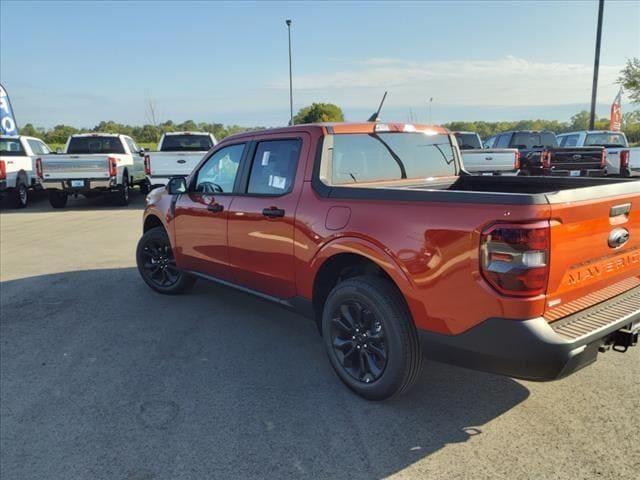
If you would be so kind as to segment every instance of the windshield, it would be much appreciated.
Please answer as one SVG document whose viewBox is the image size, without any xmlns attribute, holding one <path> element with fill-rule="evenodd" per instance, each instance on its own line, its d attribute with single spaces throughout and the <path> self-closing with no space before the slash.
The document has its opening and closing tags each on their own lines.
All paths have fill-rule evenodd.
<svg viewBox="0 0 640 480">
<path fill-rule="evenodd" d="M 596 134 L 587 134 L 585 142 L 585 146 L 592 146 L 615 147 L 626 147 L 627 143 L 625 138 L 623 134 L 617 133 L 598 133 Z"/>
<path fill-rule="evenodd" d="M 0 138 L 0 155 L 5 156 L 25 156 L 26 153 L 19 140 L 14 138 L 15 139 L 5 138 Z"/>
<path fill-rule="evenodd" d="M 519 132 L 514 135 L 511 143 L 513 147 L 521 149 L 537 148 L 542 147 L 558 147 L 555 135 L 551 132 Z"/>
<path fill-rule="evenodd" d="M 90 136 L 86 137 L 71 137 L 66 153 L 73 154 L 124 154 L 125 152 L 123 144 L 119 137 L 105 136 Z"/>
<path fill-rule="evenodd" d="M 208 151 L 213 145 L 210 135 L 198 135 L 186 134 L 184 135 L 173 135 L 165 136 L 162 142 L 161 151 L 171 151 L 175 152 L 186 151 Z"/>
<path fill-rule="evenodd" d="M 479 138 L 477 134 L 469 133 L 454 133 L 458 143 L 460 150 L 474 149 L 478 149 L 482 148 Z"/>
<path fill-rule="evenodd" d="M 321 176 L 327 184 L 350 184 L 410 178 L 424 178 L 450 176 L 456 175 L 455 157 L 448 135 L 429 135 L 422 133 L 381 133 L 377 134 L 348 134 L 328 136 L 326 149 L 321 165 Z"/>
</svg>

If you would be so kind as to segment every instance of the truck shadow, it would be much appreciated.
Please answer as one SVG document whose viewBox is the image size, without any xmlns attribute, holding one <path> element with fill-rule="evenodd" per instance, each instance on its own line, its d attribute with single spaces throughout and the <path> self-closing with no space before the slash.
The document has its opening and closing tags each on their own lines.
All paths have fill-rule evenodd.
<svg viewBox="0 0 640 480">
<path fill-rule="evenodd" d="M 137 188 L 133 188 L 131 192 L 129 205 L 125 207 L 118 206 L 114 204 L 113 198 L 107 195 L 101 195 L 94 198 L 86 198 L 81 195 L 69 197 L 67 205 L 64 209 L 55 209 L 49 204 L 47 191 L 29 191 L 29 204 L 24 208 L 18 209 L 12 206 L 8 197 L 3 198 L 0 202 L 0 211 L 2 214 L 25 213 L 61 212 L 68 211 L 82 211 L 120 209 L 143 209 L 145 205 L 145 196 L 141 194 Z"/>
<path fill-rule="evenodd" d="M 2 381 L 1 385 L 3 468 L 15 473 L 15 478 L 184 478 L 384 478 L 403 469 L 452 443 L 466 442 L 471 436 L 482 436 L 485 425 L 525 400 L 530 392 L 514 380 L 428 362 L 416 388 L 393 401 L 377 403 L 359 399 L 340 383 L 329 365 L 315 326 L 303 317 L 262 300 L 225 287 L 199 282 L 190 293 L 172 298 L 154 293 L 142 282 L 134 268 L 66 272 L 8 281 L 0 283 Z"/>
</svg>

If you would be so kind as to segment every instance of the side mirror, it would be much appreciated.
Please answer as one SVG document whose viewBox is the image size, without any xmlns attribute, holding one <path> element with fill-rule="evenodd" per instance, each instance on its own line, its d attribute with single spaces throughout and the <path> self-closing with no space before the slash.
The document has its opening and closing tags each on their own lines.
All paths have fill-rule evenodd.
<svg viewBox="0 0 640 480">
<path fill-rule="evenodd" d="M 56 147 L 56 152 L 54 153 L 58 154 L 62 154 L 63 152 L 62 153 L 62 148 L 58 147 L 57 149 Z"/>
<path fill-rule="evenodd" d="M 140 151 L 139 149 L 138 154 L 142 157 L 144 157 L 145 153 L 145 149 L 144 148 L 140 148 Z"/>
<path fill-rule="evenodd" d="M 171 195 L 175 195 L 187 192 L 187 183 L 185 177 L 172 177 L 169 181 L 166 187 L 167 192 Z"/>
</svg>

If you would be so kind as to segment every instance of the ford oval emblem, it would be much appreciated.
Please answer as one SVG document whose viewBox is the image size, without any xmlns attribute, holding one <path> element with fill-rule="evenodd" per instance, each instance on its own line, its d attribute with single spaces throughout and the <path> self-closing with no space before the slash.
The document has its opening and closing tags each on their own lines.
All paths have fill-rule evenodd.
<svg viewBox="0 0 640 480">
<path fill-rule="evenodd" d="M 582 155 L 578 154 L 574 154 L 572 158 L 575 160 L 578 160 L 582 158 Z"/>
<path fill-rule="evenodd" d="M 608 239 L 608 243 L 609 247 L 613 248 L 617 248 L 622 246 L 629 240 L 630 234 L 628 230 L 624 228 L 617 228 L 610 232 Z"/>
</svg>

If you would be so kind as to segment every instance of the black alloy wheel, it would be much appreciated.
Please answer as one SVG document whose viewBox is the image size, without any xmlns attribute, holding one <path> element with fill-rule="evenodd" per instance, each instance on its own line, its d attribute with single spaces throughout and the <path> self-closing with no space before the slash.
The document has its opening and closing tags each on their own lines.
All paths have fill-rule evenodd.
<svg viewBox="0 0 640 480">
<path fill-rule="evenodd" d="M 161 288 L 166 288 L 175 285 L 179 279 L 180 273 L 176 266 L 175 260 L 170 246 L 168 242 L 164 242 L 159 239 L 149 239 L 142 248 L 141 252 L 142 268 L 146 277 L 153 283 Z"/>
<path fill-rule="evenodd" d="M 341 366 L 352 378 L 365 383 L 372 383 L 379 379 L 383 373 L 387 363 L 387 348 L 382 323 L 375 317 L 374 313 L 360 302 L 352 300 L 341 304 L 332 313 L 331 327 L 330 332 L 334 355 Z"/>
</svg>

